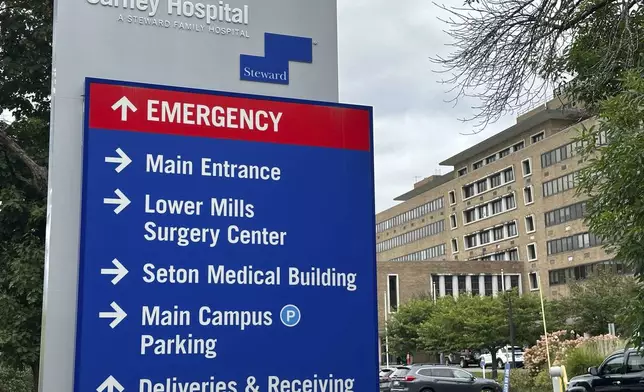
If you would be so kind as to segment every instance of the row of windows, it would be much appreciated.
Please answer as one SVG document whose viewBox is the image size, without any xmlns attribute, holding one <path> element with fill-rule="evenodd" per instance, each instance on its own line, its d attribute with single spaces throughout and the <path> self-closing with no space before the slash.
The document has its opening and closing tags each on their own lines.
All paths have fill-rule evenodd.
<svg viewBox="0 0 644 392">
<path fill-rule="evenodd" d="M 587 232 L 562 238 L 551 240 L 547 242 L 547 251 L 548 255 L 552 255 L 582 249 L 598 246 L 602 244 L 602 242 L 598 236 Z"/>
<path fill-rule="evenodd" d="M 476 196 L 480 194 L 499 187 L 503 185 L 515 181 L 514 168 L 510 167 L 498 172 L 490 175 L 473 183 L 463 186 L 463 200 Z"/>
<path fill-rule="evenodd" d="M 477 161 L 472 164 L 472 170 L 476 170 L 481 168 L 485 165 L 490 164 L 494 162 L 498 159 L 501 159 L 513 153 L 523 149 L 525 145 L 524 141 L 520 141 L 514 145 L 506 148 L 481 160 Z M 459 171 L 459 175 L 463 175 L 467 173 L 467 169 L 465 168 L 464 174 L 460 173 L 464 170 Z"/>
<path fill-rule="evenodd" d="M 543 189 L 543 196 L 546 197 L 554 195 L 559 193 L 564 192 L 577 186 L 578 182 L 578 178 L 579 170 L 543 183 L 542 185 Z"/>
<path fill-rule="evenodd" d="M 567 222 L 583 218 L 586 212 L 586 201 L 582 201 L 577 203 L 549 211 L 544 214 L 546 227 L 558 225 Z"/>
<path fill-rule="evenodd" d="M 454 296 L 455 293 L 462 295 L 468 292 L 468 280 L 472 296 L 479 296 L 482 294 L 486 296 L 492 296 L 497 293 L 515 288 L 519 288 L 519 275 L 506 275 L 502 277 L 501 275 L 483 275 L 483 284 L 481 288 L 481 275 L 443 275 L 441 280 L 441 275 L 431 274 L 433 284 L 435 285 L 435 296 L 442 297 L 444 291 L 444 296 Z M 509 277 L 509 286 L 507 280 L 503 282 L 503 278 Z M 496 280 L 496 290 L 495 292 L 493 283 Z M 453 277 L 456 276 L 456 281 Z"/>
<path fill-rule="evenodd" d="M 420 261 L 432 259 L 437 257 L 444 256 L 446 252 L 446 244 L 443 243 L 436 246 L 419 251 L 409 254 L 395 258 L 391 259 L 391 261 Z"/>
<path fill-rule="evenodd" d="M 516 208 L 516 200 L 514 192 L 509 194 L 499 197 L 484 204 L 470 208 L 470 209 L 463 211 L 463 220 L 465 224 L 474 222 L 491 217 Z"/>
<path fill-rule="evenodd" d="M 549 271 L 549 282 L 551 286 L 556 285 L 560 285 L 580 280 L 586 279 L 590 276 L 603 270 L 608 270 L 618 274 L 628 273 L 628 269 L 623 262 L 613 260 L 609 260 L 572 267 L 552 270 Z"/>
<path fill-rule="evenodd" d="M 445 220 L 440 220 L 408 232 L 386 240 L 376 244 L 376 248 L 377 252 L 381 252 L 389 250 L 402 245 L 420 240 L 420 239 L 434 235 L 444 231 L 445 225 Z"/>
<path fill-rule="evenodd" d="M 518 236 L 517 221 L 512 221 L 501 225 L 483 230 L 479 232 L 465 236 L 464 240 L 465 250 L 469 249 L 510 238 Z"/>
<path fill-rule="evenodd" d="M 573 141 L 550 151 L 546 152 L 541 155 L 541 167 L 545 168 L 563 161 L 573 157 L 579 153 L 580 149 L 584 147 L 585 142 L 577 141 Z M 603 145 L 607 144 L 607 140 L 605 132 L 601 132 L 596 135 L 596 145 Z"/>
<path fill-rule="evenodd" d="M 519 252 L 518 248 L 513 248 L 505 251 L 497 252 L 476 258 L 473 260 L 480 261 L 519 261 L 520 259 Z"/>
<path fill-rule="evenodd" d="M 376 225 L 376 232 L 378 233 L 418 218 L 440 209 L 444 208 L 444 197 L 440 197 L 438 198 L 400 214 L 381 222 Z"/>
</svg>

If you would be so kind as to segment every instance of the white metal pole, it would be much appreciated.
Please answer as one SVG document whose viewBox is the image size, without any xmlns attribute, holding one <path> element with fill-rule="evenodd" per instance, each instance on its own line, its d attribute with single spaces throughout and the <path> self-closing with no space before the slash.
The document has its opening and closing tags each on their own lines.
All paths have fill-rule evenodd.
<svg viewBox="0 0 644 392">
<path fill-rule="evenodd" d="M 502 292 L 505 292 L 505 281 L 504 272 L 502 268 L 501 270 L 502 286 Z"/>
<path fill-rule="evenodd" d="M 436 290 L 436 284 L 437 283 L 433 282 L 433 301 L 435 305 L 437 300 L 436 295 L 437 295 Z"/>
<path fill-rule="evenodd" d="M 385 350 L 386 362 L 386 366 L 389 367 L 389 354 L 388 333 L 388 315 L 389 311 L 387 297 L 387 291 L 385 291 L 384 294 L 384 303 L 385 307 L 384 311 L 385 327 Z"/>
</svg>

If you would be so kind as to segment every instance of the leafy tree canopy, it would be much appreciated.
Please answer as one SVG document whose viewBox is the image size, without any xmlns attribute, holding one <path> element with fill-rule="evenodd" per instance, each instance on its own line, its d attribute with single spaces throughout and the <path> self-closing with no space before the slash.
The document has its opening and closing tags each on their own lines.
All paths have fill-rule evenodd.
<svg viewBox="0 0 644 392">
<path fill-rule="evenodd" d="M 430 318 L 434 309 L 434 305 L 433 300 L 426 298 L 418 298 L 407 302 L 398 309 L 398 310 L 392 317 L 388 324 L 388 331 L 390 350 L 399 355 L 404 355 L 408 352 L 414 354 L 423 345 L 418 335 L 418 326 Z"/>
</svg>

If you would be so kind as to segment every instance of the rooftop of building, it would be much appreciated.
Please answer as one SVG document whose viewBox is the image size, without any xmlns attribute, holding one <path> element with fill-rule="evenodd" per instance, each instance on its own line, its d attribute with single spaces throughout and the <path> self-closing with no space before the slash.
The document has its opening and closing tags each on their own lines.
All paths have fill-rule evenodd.
<svg viewBox="0 0 644 392">
<path fill-rule="evenodd" d="M 573 106 L 559 95 L 544 102 L 538 106 L 524 113 L 520 113 L 516 120 L 516 124 L 486 139 L 481 142 L 446 159 L 440 163 L 440 165 L 453 167 L 484 152 L 494 148 L 496 146 L 501 145 L 537 126 L 551 120 L 568 120 L 576 122 L 581 121 L 584 117 L 585 112 L 581 109 Z M 454 169 L 444 175 L 433 175 L 425 178 L 415 184 L 413 189 L 395 198 L 394 201 L 406 201 L 412 198 L 446 183 L 455 178 Z"/>
</svg>

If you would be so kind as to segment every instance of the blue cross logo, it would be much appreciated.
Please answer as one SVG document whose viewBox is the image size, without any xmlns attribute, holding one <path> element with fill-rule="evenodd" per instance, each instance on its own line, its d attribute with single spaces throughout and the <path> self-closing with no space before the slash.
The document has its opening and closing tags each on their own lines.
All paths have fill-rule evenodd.
<svg viewBox="0 0 644 392">
<path fill-rule="evenodd" d="M 240 80 L 286 85 L 289 85 L 289 63 L 293 62 L 312 63 L 312 59 L 313 55 L 312 50 L 313 43 L 311 38 L 283 35 L 271 33 L 265 33 L 264 56 L 240 55 Z"/>
</svg>

